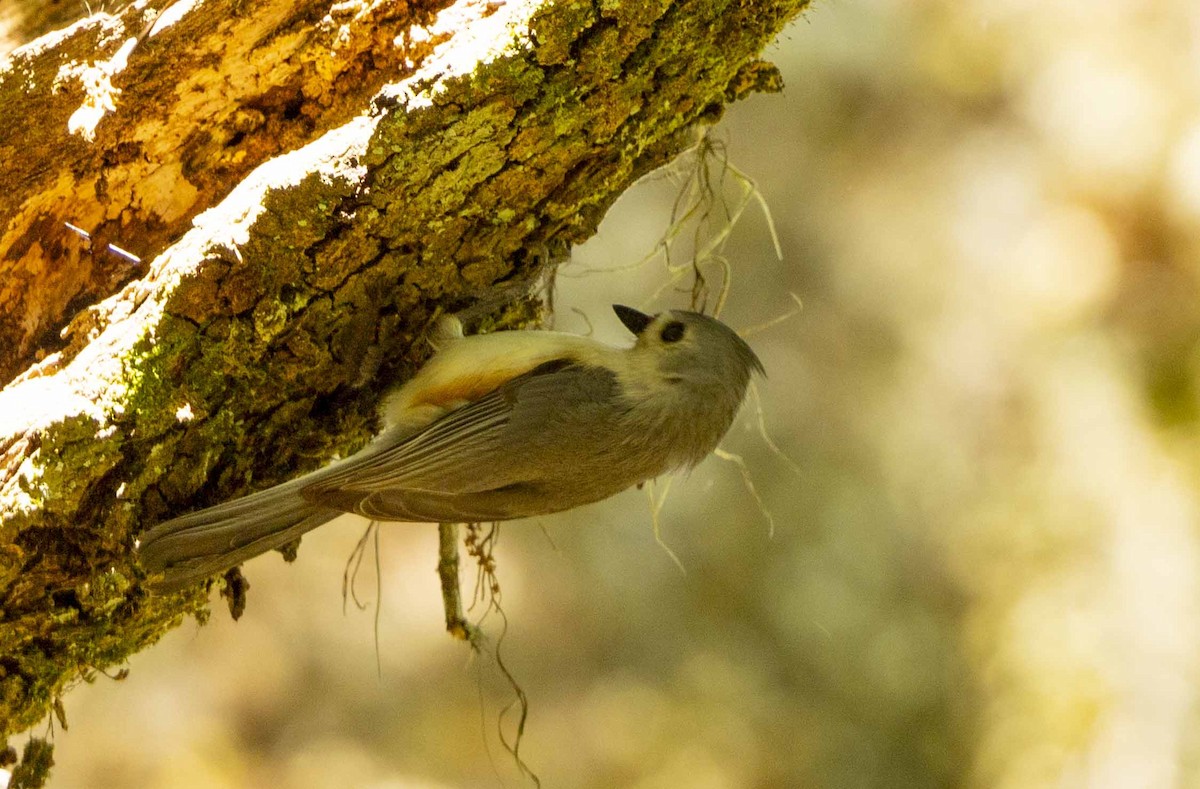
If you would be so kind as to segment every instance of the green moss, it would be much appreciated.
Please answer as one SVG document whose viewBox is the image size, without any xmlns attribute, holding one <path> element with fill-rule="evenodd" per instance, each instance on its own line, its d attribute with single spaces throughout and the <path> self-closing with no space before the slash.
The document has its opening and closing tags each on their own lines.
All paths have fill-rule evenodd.
<svg viewBox="0 0 1200 789">
<path fill-rule="evenodd" d="M 84 497 L 88 495 L 95 478 L 108 472 L 121 461 L 122 436 L 101 429 L 103 426 L 90 417 L 82 416 L 53 426 L 41 434 L 40 456 L 44 460 L 40 465 L 41 473 L 35 491 L 38 496 L 35 500 L 45 517 L 63 522 L 71 518 L 80 508 Z M 89 470 L 86 476 L 79 474 L 80 468 Z"/>
<path fill-rule="evenodd" d="M 13 770 L 9 785 L 10 789 L 39 789 L 44 786 L 49 777 L 50 771 L 54 763 L 53 758 L 53 745 L 41 738 L 31 737 L 26 744 L 20 761 Z"/>
<path fill-rule="evenodd" d="M 71 686 L 94 671 L 118 663 L 156 641 L 189 614 L 201 615 L 205 597 L 195 592 L 170 598 L 145 598 L 130 581 L 133 571 L 115 566 L 112 570 L 101 572 L 44 601 L 40 608 L 31 607 L 15 618 L 6 610 L 4 636 L 0 640 L 0 653 L 6 657 L 0 671 L 0 716 L 6 734 L 31 726 L 45 716 L 54 699 L 63 696 Z"/>
<path fill-rule="evenodd" d="M 561 2 L 535 15 L 530 25 L 534 40 L 538 43 L 534 53 L 537 62 L 543 66 L 563 65 L 569 63 L 571 46 L 581 35 L 597 21 L 598 15 L 595 5 L 589 0 L 574 0 L 570 2 Z"/>
</svg>

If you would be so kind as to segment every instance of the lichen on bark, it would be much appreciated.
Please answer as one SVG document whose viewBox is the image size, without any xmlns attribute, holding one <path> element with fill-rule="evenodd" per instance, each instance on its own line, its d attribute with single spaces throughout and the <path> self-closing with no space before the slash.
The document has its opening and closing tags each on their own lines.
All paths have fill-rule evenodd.
<svg viewBox="0 0 1200 789">
<path fill-rule="evenodd" d="M 573 244 L 591 236 L 607 208 L 635 179 L 670 160 L 729 102 L 756 90 L 778 89 L 778 74 L 757 55 L 806 0 L 608 0 L 493 4 L 463 1 L 452 4 L 368 3 L 288 10 L 266 20 L 239 3 L 200 4 L 179 28 L 189 46 L 217 48 L 211 58 L 181 59 L 193 69 L 231 69 L 261 88 L 185 105 L 163 82 L 153 83 L 190 115 L 182 147 L 161 144 L 139 123 L 137 157 L 121 159 L 121 131 L 101 118 L 92 143 L 69 142 L 77 179 L 67 190 L 106 226 L 143 229 L 153 259 L 117 277 L 89 278 L 95 266 L 78 267 L 85 284 L 49 314 L 48 323 L 23 339 L 0 396 L 0 737 L 40 720 L 69 686 L 149 645 L 186 616 L 207 616 L 205 588 L 164 597 L 146 594 L 132 548 L 138 532 L 162 518 L 268 486 L 362 446 L 375 428 L 374 408 L 388 382 L 402 380 L 429 352 L 421 337 L 439 312 L 473 306 L 517 325 L 538 313 L 528 287 Z M 27 243 L 31 232 L 57 233 L 58 216 L 30 222 L 59 178 L 38 180 L 1 202 L 3 267 L 42 272 L 66 242 Z M 289 52 L 315 51 L 331 28 L 379 65 L 366 91 L 338 84 L 364 71 L 349 58 L 298 57 L 304 67 L 280 75 L 277 63 L 259 62 L 257 72 L 225 54 L 242 44 L 213 38 L 242 34 Z M 132 49 L 126 69 L 111 76 L 120 92 L 113 116 L 159 118 L 153 87 L 122 84 L 122 74 L 144 75 L 170 56 L 151 36 Z M 191 197 L 165 220 L 149 199 L 123 206 L 111 199 L 112 185 L 141 171 L 169 173 Z M 9 70 L 0 85 L 0 102 L 13 105 L 12 81 L 31 68 Z M 54 45 L 42 44 L 20 62 L 37 64 Z M 58 102 L 50 122 L 64 124 L 71 104 Z M 101 175 L 111 191 L 95 199 Z M 86 293 L 83 312 L 67 312 Z M 68 35 L 60 46 L 82 46 Z M 29 156 L 50 156 L 36 145 Z"/>
</svg>

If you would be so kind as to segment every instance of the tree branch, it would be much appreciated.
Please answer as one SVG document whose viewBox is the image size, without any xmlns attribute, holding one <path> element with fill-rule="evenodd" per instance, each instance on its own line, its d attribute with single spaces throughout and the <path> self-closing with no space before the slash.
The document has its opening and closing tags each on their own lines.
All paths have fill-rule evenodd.
<svg viewBox="0 0 1200 789">
<path fill-rule="evenodd" d="M 201 4 L 135 3 L 117 16 L 94 17 L 18 51 L 0 75 L 0 171 L 11 188 L 0 197 L 0 347 L 15 349 L 0 362 L 7 385 L 0 398 L 0 735 L 33 725 L 70 684 L 147 646 L 189 614 L 204 617 L 206 594 L 199 588 L 166 598 L 145 595 L 131 549 L 137 533 L 158 520 L 282 481 L 361 445 L 374 429 L 373 409 L 387 383 L 400 381 L 427 353 L 420 339 L 439 311 L 480 304 L 516 325 L 536 315 L 528 285 L 595 228 L 606 209 L 635 179 L 672 158 L 731 101 L 755 90 L 778 88 L 777 71 L 756 56 L 806 0 L 692 0 L 484 3 L 349 2 L 338 4 L 212 0 Z M 104 252 L 107 242 L 139 252 L 148 263 L 136 264 Z M 88 252 L 63 221 L 91 230 L 98 240 Z"/>
</svg>

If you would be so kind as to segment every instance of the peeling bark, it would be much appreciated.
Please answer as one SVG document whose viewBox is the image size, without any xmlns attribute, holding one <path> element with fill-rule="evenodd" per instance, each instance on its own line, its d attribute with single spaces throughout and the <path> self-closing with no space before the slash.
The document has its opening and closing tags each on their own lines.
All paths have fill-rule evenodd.
<svg viewBox="0 0 1200 789">
<path fill-rule="evenodd" d="M 527 287 L 570 246 L 592 234 L 606 209 L 635 179 L 673 157 L 730 102 L 752 91 L 778 88 L 778 73 L 757 54 L 807 0 L 697 0 L 452 3 L 353 0 L 341 3 L 210 0 L 189 7 L 149 1 L 79 23 L 19 50 L 0 71 L 0 222 L 0 394 L 0 736 L 34 724 L 72 683 L 145 647 L 187 615 L 206 616 L 204 588 L 162 598 L 145 594 L 131 549 L 138 532 L 159 520 L 279 482 L 360 446 L 370 436 L 383 381 L 400 381 L 426 353 L 420 338 L 440 310 L 470 307 L 516 325 L 537 316 Z M 109 242 L 142 256 L 140 265 L 104 251 Z M 95 234 L 90 251 L 65 221 Z"/>
</svg>

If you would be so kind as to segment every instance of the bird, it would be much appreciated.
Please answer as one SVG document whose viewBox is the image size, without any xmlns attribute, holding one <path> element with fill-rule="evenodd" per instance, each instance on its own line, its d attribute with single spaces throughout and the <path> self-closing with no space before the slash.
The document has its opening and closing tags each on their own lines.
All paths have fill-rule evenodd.
<svg viewBox="0 0 1200 789">
<path fill-rule="evenodd" d="M 375 521 L 466 523 L 504 521 L 559 512 L 601 500 L 666 473 L 694 467 L 716 448 L 736 417 L 753 374 L 766 375 L 761 362 L 742 337 L 716 318 L 688 310 L 667 310 L 652 316 L 625 305 L 612 305 L 617 318 L 636 337 L 632 347 L 615 347 L 584 336 L 552 331 L 518 330 L 445 338 L 431 358 L 408 380 L 383 400 L 380 434 L 357 453 L 287 482 L 233 500 L 160 522 L 141 534 L 136 550 L 151 591 L 174 592 L 237 566 L 255 556 L 289 544 L 303 534 L 343 514 L 353 513 Z"/>
</svg>

